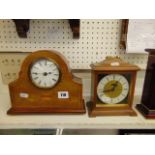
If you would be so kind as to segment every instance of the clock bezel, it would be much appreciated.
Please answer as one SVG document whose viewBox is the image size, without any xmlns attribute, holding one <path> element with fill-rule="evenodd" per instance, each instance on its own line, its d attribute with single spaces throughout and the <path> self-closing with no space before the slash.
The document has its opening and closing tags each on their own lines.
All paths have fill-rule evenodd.
<svg viewBox="0 0 155 155">
<path fill-rule="evenodd" d="M 96 87 L 97 87 L 96 91 L 97 90 L 96 94 L 97 93 L 98 102 L 95 104 L 100 104 L 104 105 L 102 104 L 107 105 L 105 104 L 109 105 L 113 105 L 124 104 L 124 105 L 128 103 L 124 101 L 129 99 L 128 98 L 128 97 L 130 89 L 130 82 L 131 76 L 132 75 L 128 74 L 130 75 L 127 75 L 127 72 L 126 74 L 113 73 L 109 74 L 100 74 L 102 75 L 98 74 L 98 82 Z M 117 75 L 121 76 L 127 81 L 128 87 L 128 91 L 126 95 L 122 100 L 117 103 L 107 103 L 103 101 L 102 100 L 99 96 L 98 93 L 98 87 L 101 80 L 107 76 L 109 76 L 110 75 Z M 125 77 L 127 76 L 131 75 L 130 76 L 130 77 Z M 99 77 L 100 76 L 102 77 Z"/>
<path fill-rule="evenodd" d="M 54 88 L 60 81 L 62 76 L 61 70 L 60 67 L 56 61 L 50 58 L 46 57 L 39 57 L 41 58 L 37 58 L 31 62 L 30 66 L 29 64 L 28 75 L 29 79 L 34 86 L 38 88 L 46 90 Z M 59 78 L 55 84 L 53 86 L 47 87 L 40 86 L 35 83 L 32 78 L 31 74 L 31 70 L 33 66 L 37 61 L 41 60 L 44 59 L 51 61 L 56 65 L 59 72 Z"/>
<path fill-rule="evenodd" d="M 136 78 L 136 76 L 135 72 L 129 71 L 94 71 L 93 75 L 94 74 L 95 75 L 94 79 L 93 83 L 94 81 L 94 94 L 93 92 L 94 96 L 92 98 L 93 103 L 95 104 L 94 107 L 101 108 L 108 107 L 106 108 L 111 107 L 130 107 L 132 103 L 133 98 L 132 97 L 131 99 L 134 88 L 134 86 Z M 127 102 L 119 104 L 120 103 L 114 104 L 105 104 L 101 103 L 101 100 L 100 103 L 98 102 L 97 91 L 97 86 L 99 82 L 98 79 L 98 75 L 100 74 L 107 74 L 105 75 L 114 74 L 129 74 L 131 75 L 130 80 L 131 80 L 129 84 L 129 90 L 127 98 Z"/>
</svg>

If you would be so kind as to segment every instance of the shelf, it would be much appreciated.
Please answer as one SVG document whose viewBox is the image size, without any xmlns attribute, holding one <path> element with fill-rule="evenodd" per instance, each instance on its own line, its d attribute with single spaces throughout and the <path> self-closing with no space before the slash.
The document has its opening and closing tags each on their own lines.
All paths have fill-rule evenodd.
<svg viewBox="0 0 155 155">
<path fill-rule="evenodd" d="M 9 109 L 10 105 L 10 99 L 9 94 L 7 89 L 4 89 L 7 91 L 0 92 L 0 96 L 1 100 L 0 105 L 0 129 L 4 129 L 29 128 L 66 128 L 70 129 L 85 128 L 94 129 L 92 128 L 101 129 L 154 129 L 155 127 L 155 120 L 147 120 L 142 116 L 138 113 L 138 116 L 136 117 L 127 116 L 103 117 L 89 118 L 87 113 L 83 115 L 32 115 L 25 115 L 11 116 L 6 114 L 6 111 Z M 135 97 L 135 101 L 133 102 L 139 101 L 139 97 Z M 0 88 L 3 88 L 8 86 L 4 86 Z M 89 98 L 85 99 L 88 100 L 88 99 Z"/>
<path fill-rule="evenodd" d="M 20 38 L 27 38 L 27 32 L 29 31 L 30 27 L 30 19 L 13 19 L 13 20 L 15 24 L 17 33 Z M 73 39 L 79 39 L 80 35 L 80 19 L 68 19 L 69 24 L 72 32 L 73 34 Z"/>
</svg>

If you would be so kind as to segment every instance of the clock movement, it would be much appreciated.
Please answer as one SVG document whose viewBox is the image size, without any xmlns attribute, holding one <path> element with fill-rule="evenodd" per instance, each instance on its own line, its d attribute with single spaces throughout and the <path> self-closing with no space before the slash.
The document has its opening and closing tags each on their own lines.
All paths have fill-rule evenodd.
<svg viewBox="0 0 155 155">
<path fill-rule="evenodd" d="M 34 52 L 27 56 L 23 63 L 19 74 L 19 78 L 9 84 L 9 88 L 11 100 L 11 107 L 8 111 L 8 114 L 16 114 L 39 113 L 85 113 L 84 101 L 82 97 L 82 83 L 81 79 L 73 76 L 65 58 L 59 53 L 55 51 L 48 51 L 44 50 L 42 51 L 38 51 Z"/>
<path fill-rule="evenodd" d="M 145 117 L 146 118 L 155 118 L 155 49 L 147 49 L 145 50 L 149 53 L 147 67 L 145 77 L 143 89 L 143 91 L 142 95 L 141 104 L 137 104 L 137 108 Z"/>
<path fill-rule="evenodd" d="M 89 116 L 93 116 L 120 115 L 130 115 L 135 116 L 136 114 L 134 110 L 132 108 L 133 99 L 134 95 L 134 91 L 136 79 L 136 74 L 139 69 L 136 65 L 132 65 L 124 61 L 118 57 L 106 57 L 106 59 L 102 62 L 94 64 L 91 65 L 92 71 L 92 77 L 91 100 L 88 104 L 89 112 Z"/>
</svg>

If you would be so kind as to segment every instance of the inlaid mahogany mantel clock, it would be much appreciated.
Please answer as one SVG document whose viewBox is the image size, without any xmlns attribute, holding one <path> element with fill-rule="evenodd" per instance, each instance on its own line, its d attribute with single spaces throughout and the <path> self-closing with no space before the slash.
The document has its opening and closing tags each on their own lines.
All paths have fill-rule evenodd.
<svg viewBox="0 0 155 155">
<path fill-rule="evenodd" d="M 11 101 L 11 108 L 8 112 L 8 114 L 17 114 L 40 113 L 85 113 L 84 101 L 82 97 L 82 83 L 81 79 L 73 76 L 65 59 L 60 53 L 54 51 L 50 51 L 42 50 L 44 51 L 39 51 L 31 53 L 24 61 L 19 74 L 19 78 L 15 81 L 10 83 L 9 86 Z"/>
<path fill-rule="evenodd" d="M 141 104 L 137 104 L 137 108 L 145 117 L 146 118 L 155 118 L 155 49 L 147 49 L 145 50 L 149 53 L 147 67 L 145 77 L 143 89 L 143 91 L 142 95 Z"/>
<path fill-rule="evenodd" d="M 124 61 L 118 57 L 107 57 L 104 61 L 99 63 L 93 64 L 91 65 L 92 71 L 92 86 L 91 91 L 92 89 L 91 96 L 91 101 L 87 103 L 87 104 L 89 108 L 89 116 L 93 116 L 124 115 L 128 115 L 135 116 L 136 114 L 134 110 L 132 108 L 133 99 L 134 95 L 134 91 L 136 79 L 136 74 L 139 69 L 136 65 L 132 65 Z"/>
</svg>

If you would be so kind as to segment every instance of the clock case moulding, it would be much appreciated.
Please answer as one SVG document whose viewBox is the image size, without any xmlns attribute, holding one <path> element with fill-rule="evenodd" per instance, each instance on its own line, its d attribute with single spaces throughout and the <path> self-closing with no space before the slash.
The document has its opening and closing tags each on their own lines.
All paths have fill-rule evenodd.
<svg viewBox="0 0 155 155">
<path fill-rule="evenodd" d="M 9 84 L 9 88 L 11 100 L 11 107 L 8 111 L 7 113 L 10 114 L 33 114 L 37 113 L 62 114 L 78 114 L 85 113 L 85 108 L 84 101 L 82 95 L 82 80 L 79 78 L 73 76 L 69 67 L 68 64 L 67 60 L 59 53 L 55 51 L 51 51 L 43 50 L 41 51 L 37 51 L 32 53 L 28 56 L 27 56 L 22 65 L 21 68 L 18 79 L 14 81 Z M 30 68 L 31 64 L 41 58 L 45 58 L 54 60 L 59 67 L 60 68 L 61 76 L 60 80 L 57 85 L 50 89 L 42 89 L 35 86 L 32 82 L 29 75 Z M 58 92 L 60 91 L 67 91 L 69 94 L 69 98 L 65 99 L 62 99 L 58 98 Z M 28 98 L 24 98 L 20 97 L 20 93 L 24 93 L 28 94 Z"/>
<path fill-rule="evenodd" d="M 135 116 L 137 115 L 135 111 L 134 111 L 132 107 L 134 95 L 134 92 L 136 80 L 137 71 L 141 69 L 138 66 L 130 64 L 124 61 L 118 57 L 109 57 L 111 56 L 105 58 L 105 60 L 98 63 L 92 64 L 90 65 L 92 70 L 91 71 L 91 101 L 87 102 L 87 104 L 89 111 L 89 115 L 90 117 L 101 116 L 107 116 L 128 115 Z M 97 97 L 97 86 L 99 81 L 97 81 L 99 73 L 100 74 L 126 74 L 129 73 L 131 74 L 131 83 L 128 85 L 130 85 L 128 97 L 128 103 L 125 105 L 120 106 L 116 104 L 110 104 L 110 106 L 104 106 L 106 105 L 100 106 L 99 107 L 96 105 Z"/>
</svg>

